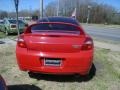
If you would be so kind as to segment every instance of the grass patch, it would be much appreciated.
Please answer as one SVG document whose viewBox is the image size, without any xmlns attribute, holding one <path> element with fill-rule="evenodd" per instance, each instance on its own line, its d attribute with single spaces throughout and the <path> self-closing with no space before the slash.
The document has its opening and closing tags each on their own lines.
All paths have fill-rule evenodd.
<svg viewBox="0 0 120 90">
<path fill-rule="evenodd" d="M 113 87 L 117 87 L 118 88 L 119 86 L 117 85 L 120 85 L 119 83 L 120 81 L 120 73 L 119 71 L 115 69 L 115 67 L 119 69 L 120 61 L 118 61 L 118 62 L 114 60 L 114 59 L 113 57 L 111 61 L 108 59 L 111 59 L 110 55 L 112 55 L 110 54 L 114 55 L 114 52 L 109 51 L 111 50 L 101 49 L 96 49 L 95 56 L 95 61 L 93 62 L 99 62 L 99 63 L 101 67 L 98 67 L 97 69 L 97 63 L 96 65 L 97 71 L 97 75 L 96 75 L 94 83 L 96 84 L 98 89 L 96 90 L 107 90 Z M 118 54 L 119 57 L 119 52 L 117 52 Z M 114 89 L 116 90 L 118 89 Z M 116 64 L 118 65 L 115 65 Z"/>
<path fill-rule="evenodd" d="M 12 40 L 14 40 L 18 37 L 17 34 L 11 34 L 7 36 L 4 34 L 6 33 L 0 32 L 0 39 L 5 38 L 7 39 L 8 38 Z"/>
<path fill-rule="evenodd" d="M 5 38 L 7 36 L 2 32 L 0 32 L 0 38 Z"/>
</svg>

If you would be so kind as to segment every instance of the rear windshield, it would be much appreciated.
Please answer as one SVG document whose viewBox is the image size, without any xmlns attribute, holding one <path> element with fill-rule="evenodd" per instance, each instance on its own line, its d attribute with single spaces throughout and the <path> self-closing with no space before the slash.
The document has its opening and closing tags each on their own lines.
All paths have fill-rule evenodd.
<svg viewBox="0 0 120 90">
<path fill-rule="evenodd" d="M 31 31 L 33 32 L 37 32 L 50 31 L 56 31 L 69 32 L 76 32 L 80 33 L 80 32 L 77 27 L 71 25 L 61 24 L 49 24 L 43 23 L 45 24 L 39 24 L 31 27 Z"/>
<path fill-rule="evenodd" d="M 8 21 L 12 24 L 16 24 L 16 20 L 10 20 Z M 23 24 L 23 21 L 19 20 L 18 19 L 19 24 Z"/>
<path fill-rule="evenodd" d="M 4 24 L 5 23 L 1 21 L 0 24 Z"/>
</svg>

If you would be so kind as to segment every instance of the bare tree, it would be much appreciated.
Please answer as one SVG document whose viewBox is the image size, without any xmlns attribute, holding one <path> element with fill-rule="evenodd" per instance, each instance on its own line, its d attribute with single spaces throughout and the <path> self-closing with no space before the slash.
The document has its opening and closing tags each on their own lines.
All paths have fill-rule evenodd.
<svg viewBox="0 0 120 90">
<path fill-rule="evenodd" d="M 46 15 L 49 16 L 56 16 L 57 14 L 57 2 L 52 2 L 48 4 L 44 12 L 45 15 L 46 13 L 45 17 Z"/>
<path fill-rule="evenodd" d="M 8 17 L 8 13 L 5 11 L 0 11 L 0 18 L 2 19 Z"/>
</svg>

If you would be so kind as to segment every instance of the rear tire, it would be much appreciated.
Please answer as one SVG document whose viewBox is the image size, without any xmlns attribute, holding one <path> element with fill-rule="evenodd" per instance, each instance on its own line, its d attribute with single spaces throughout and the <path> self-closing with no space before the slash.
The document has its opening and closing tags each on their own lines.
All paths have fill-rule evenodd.
<svg viewBox="0 0 120 90">
<path fill-rule="evenodd" d="M 34 73 L 32 72 L 28 72 L 29 77 L 32 78 L 34 77 Z"/>
<path fill-rule="evenodd" d="M 92 64 L 91 68 L 88 74 L 83 76 L 82 77 L 84 81 L 88 81 L 92 79 L 95 75 L 96 73 L 96 69 L 94 64 Z"/>
<path fill-rule="evenodd" d="M 28 73 L 29 77 L 31 78 L 35 78 L 38 74 L 39 73 L 29 72 Z"/>
<path fill-rule="evenodd" d="M 35 79 L 39 80 L 43 77 L 42 76 L 40 73 L 28 72 L 29 77 Z"/>
</svg>

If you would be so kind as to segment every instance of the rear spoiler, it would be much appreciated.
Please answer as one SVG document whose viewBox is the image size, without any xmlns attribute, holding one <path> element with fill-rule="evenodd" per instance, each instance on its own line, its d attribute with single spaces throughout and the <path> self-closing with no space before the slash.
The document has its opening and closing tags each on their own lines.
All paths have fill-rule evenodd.
<svg viewBox="0 0 120 90">
<path fill-rule="evenodd" d="M 61 22 L 41 22 L 37 23 L 30 25 L 25 29 L 24 34 L 31 33 L 31 27 L 36 25 L 43 24 L 61 24 L 70 25 L 75 27 L 79 29 L 77 30 L 80 30 L 81 34 L 83 34 L 84 36 L 85 33 L 82 27 L 74 24 Z"/>
</svg>

